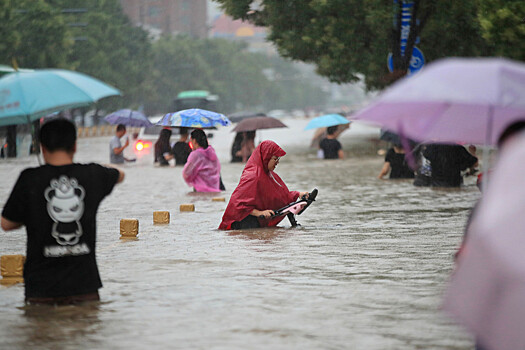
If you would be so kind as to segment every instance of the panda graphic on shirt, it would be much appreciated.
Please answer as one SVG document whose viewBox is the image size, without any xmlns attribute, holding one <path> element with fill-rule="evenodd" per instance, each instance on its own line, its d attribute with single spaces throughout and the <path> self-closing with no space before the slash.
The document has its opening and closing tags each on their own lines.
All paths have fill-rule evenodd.
<svg viewBox="0 0 525 350">
<path fill-rule="evenodd" d="M 44 255 L 50 257 L 56 257 L 72 255 L 79 255 L 88 254 L 90 250 L 88 246 L 84 243 L 78 244 L 83 231 L 80 221 L 84 213 L 84 201 L 85 191 L 83 187 L 79 185 L 76 179 L 63 175 L 56 179 L 52 179 L 49 187 L 46 188 L 44 195 L 47 201 L 47 212 L 54 222 L 52 228 L 51 234 L 55 239 L 59 246 L 48 246 L 44 248 Z"/>
</svg>

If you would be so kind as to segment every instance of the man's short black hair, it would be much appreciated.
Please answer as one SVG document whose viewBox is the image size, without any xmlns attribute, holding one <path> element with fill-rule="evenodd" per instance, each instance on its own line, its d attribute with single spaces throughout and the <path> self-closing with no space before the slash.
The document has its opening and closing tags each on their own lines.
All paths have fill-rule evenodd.
<svg viewBox="0 0 525 350">
<path fill-rule="evenodd" d="M 123 124 L 118 124 L 116 129 L 117 133 L 119 131 L 124 131 L 126 130 L 126 126 Z"/>
<path fill-rule="evenodd" d="M 508 125 L 505 129 L 501 134 L 499 138 L 497 143 L 498 147 L 502 147 L 506 140 L 510 137 L 524 130 L 525 128 L 525 119 L 521 120 L 519 120 Z"/>
<path fill-rule="evenodd" d="M 48 151 L 52 152 L 60 150 L 68 152 L 73 152 L 77 136 L 77 132 L 74 124 L 69 120 L 62 118 L 57 118 L 45 122 L 41 127 L 39 135 L 40 142 Z"/>
<path fill-rule="evenodd" d="M 332 135 L 337 131 L 338 127 L 336 124 L 335 126 L 331 126 L 327 128 L 327 133 L 328 135 Z"/>
</svg>

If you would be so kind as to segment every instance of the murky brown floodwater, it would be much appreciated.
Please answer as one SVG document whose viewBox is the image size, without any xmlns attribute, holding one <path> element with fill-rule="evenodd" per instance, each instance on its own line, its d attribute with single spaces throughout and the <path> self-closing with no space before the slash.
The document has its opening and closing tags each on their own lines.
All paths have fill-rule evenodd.
<svg viewBox="0 0 525 350">
<path fill-rule="evenodd" d="M 340 138 L 346 151 L 357 150 L 344 161 L 321 161 L 307 147 L 311 133 L 302 131 L 305 120 L 287 120 L 290 129 L 262 131 L 262 138 L 276 140 L 288 153 L 276 170 L 291 189 L 304 190 L 319 189 L 318 201 L 297 219 L 303 225 L 292 230 L 286 220 L 282 228 L 229 232 L 216 230 L 227 203 L 210 201 L 214 195 L 192 194 L 181 178 L 181 168 L 155 168 L 146 160 L 126 167 L 127 178 L 101 205 L 98 216 L 98 262 L 104 286 L 101 290 L 102 303 L 80 307 L 23 307 L 23 285 L 0 287 L 0 349 L 174 349 L 470 349 L 473 341 L 439 311 L 442 293 L 453 266 L 452 256 L 460 241 L 465 220 L 480 191 L 471 184 L 459 190 L 438 190 L 414 187 L 410 181 L 382 181 L 375 179 L 383 163 L 380 156 L 362 154 L 369 144 L 364 142 L 371 130 L 355 125 Z M 229 163 L 229 149 L 233 136 L 227 127 L 217 131 L 212 141 L 222 161 L 222 176 L 228 190 L 222 194 L 228 199 L 239 179 L 243 165 Z M 33 157 L 0 162 L 0 201 L 4 204 L 21 168 L 37 165 Z M 109 137 L 80 139 L 77 161 L 107 162 Z M 0 233 L 0 255 L 25 253 L 25 230 Z M 119 240 L 119 222 L 121 218 L 137 218 L 140 222 L 138 241 Z M 151 223 L 154 210 L 170 210 L 172 224 L 157 227 Z M 184 203 L 195 203 L 196 213 L 181 213 L 178 206 Z"/>
</svg>

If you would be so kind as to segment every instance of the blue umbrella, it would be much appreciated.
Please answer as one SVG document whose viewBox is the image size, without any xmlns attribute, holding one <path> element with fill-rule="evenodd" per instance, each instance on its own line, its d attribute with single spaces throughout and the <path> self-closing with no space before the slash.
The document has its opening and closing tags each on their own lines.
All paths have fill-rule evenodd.
<svg viewBox="0 0 525 350">
<path fill-rule="evenodd" d="M 231 124 L 230 120 L 225 115 L 218 113 L 201 109 L 186 109 L 188 110 L 183 110 L 173 113 L 166 114 L 156 125 L 171 127 L 207 128 L 212 128 L 218 125 L 227 126 Z"/>
<path fill-rule="evenodd" d="M 113 125 L 121 124 L 134 127 L 148 127 L 153 125 L 146 116 L 142 113 L 138 111 L 134 111 L 129 109 L 122 109 L 107 115 L 104 119 L 109 123 Z"/>
<path fill-rule="evenodd" d="M 44 69 L 28 72 L 17 72 L 8 74 L 0 78 L 0 126 L 27 123 L 54 112 L 66 109 L 89 105 L 102 98 L 114 95 L 121 95 L 118 90 L 96 79 L 81 73 L 57 69 Z"/>
<path fill-rule="evenodd" d="M 349 124 L 350 122 L 349 120 L 338 114 L 328 114 L 326 115 L 320 116 L 313 119 L 308 123 L 304 130 L 314 129 L 317 128 L 334 126 L 344 124 Z"/>
</svg>

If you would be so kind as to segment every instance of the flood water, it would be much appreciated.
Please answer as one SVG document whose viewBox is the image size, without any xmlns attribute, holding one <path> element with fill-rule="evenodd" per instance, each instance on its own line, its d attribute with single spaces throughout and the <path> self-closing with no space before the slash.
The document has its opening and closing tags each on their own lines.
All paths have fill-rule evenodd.
<svg viewBox="0 0 525 350">
<path fill-rule="evenodd" d="M 180 167 L 154 168 L 147 158 L 125 167 L 126 178 L 101 205 L 98 214 L 97 259 L 104 287 L 100 290 L 101 302 L 83 306 L 43 307 L 24 307 L 23 284 L 0 288 L 0 349 L 265 349 L 472 349 L 472 339 L 440 311 L 442 294 L 453 267 L 453 255 L 461 240 L 463 228 L 469 211 L 479 196 L 479 190 L 467 179 L 465 187 L 455 191 L 413 187 L 411 181 L 381 181 L 376 178 L 384 161 L 368 138 L 378 132 L 355 124 L 339 138 L 349 158 L 341 161 L 316 160 L 315 151 L 308 148 L 312 132 L 301 131 L 307 120 L 284 120 L 291 128 L 261 131 L 259 138 L 275 140 L 288 152 L 276 169 L 290 189 L 304 191 L 319 188 L 318 199 L 297 219 L 302 226 L 293 228 L 284 220 L 279 228 L 224 232 L 217 229 L 228 200 L 239 179 L 244 165 L 229 163 L 229 150 L 233 137 L 230 127 L 215 131 L 211 141 L 221 160 L 226 202 L 211 202 L 216 195 L 193 194 L 182 179 Z M 35 158 L 0 161 L 0 201 L 4 204 L 20 170 L 37 164 Z M 76 161 L 107 163 L 109 137 L 79 139 Z M 0 255 L 25 253 L 25 233 L 24 229 L 0 233 Z M 138 241 L 120 240 L 119 223 L 122 218 L 136 218 L 140 222 Z M 170 225 L 153 225 L 152 212 L 158 210 L 171 211 Z M 179 212 L 179 204 L 195 203 L 196 212 Z"/>
</svg>

